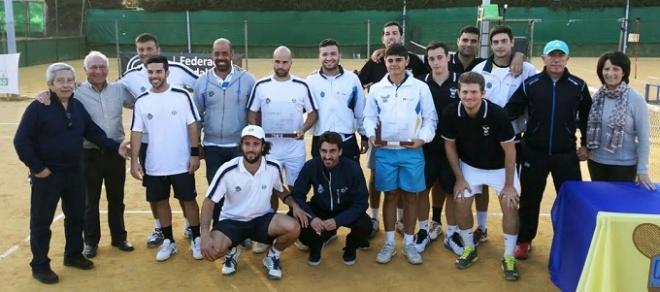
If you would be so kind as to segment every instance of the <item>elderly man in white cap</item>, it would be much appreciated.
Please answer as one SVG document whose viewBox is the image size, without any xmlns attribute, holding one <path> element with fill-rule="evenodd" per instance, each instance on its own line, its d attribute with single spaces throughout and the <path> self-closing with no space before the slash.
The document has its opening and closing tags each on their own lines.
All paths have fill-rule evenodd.
<svg viewBox="0 0 660 292">
<path fill-rule="evenodd" d="M 566 43 L 560 40 L 554 40 L 547 43 L 543 51 L 544 71 L 525 80 L 513 95 L 506 105 L 509 117 L 513 120 L 527 113 L 527 130 L 524 136 L 523 160 L 521 175 L 521 193 L 519 210 L 520 226 L 515 255 L 519 259 L 526 259 L 532 248 L 531 243 L 537 233 L 540 206 L 548 174 L 552 174 L 555 190 L 559 190 L 563 182 L 571 180 L 581 180 L 579 161 L 587 160 L 586 137 L 587 122 L 592 101 L 586 82 L 570 73 L 566 67 L 569 59 L 569 49 Z M 575 132 L 578 127 L 582 135 L 580 146 L 576 149 L 576 139 Z"/>
</svg>

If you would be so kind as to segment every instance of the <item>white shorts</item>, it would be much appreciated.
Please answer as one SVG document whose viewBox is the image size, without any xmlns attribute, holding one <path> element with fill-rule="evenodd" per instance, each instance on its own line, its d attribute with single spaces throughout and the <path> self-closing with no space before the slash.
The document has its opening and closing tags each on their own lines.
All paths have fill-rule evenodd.
<svg viewBox="0 0 660 292">
<path fill-rule="evenodd" d="M 300 156 L 296 157 L 283 158 L 272 155 L 268 155 L 268 159 L 269 158 L 277 160 L 280 164 L 285 173 L 286 177 L 286 182 L 288 186 L 293 186 L 305 162 L 305 155 Z"/>
<path fill-rule="evenodd" d="M 487 169 L 482 169 L 473 167 L 460 160 L 460 167 L 463 175 L 472 192 L 465 191 L 464 196 L 467 197 L 472 197 L 476 194 L 480 193 L 484 185 L 496 190 L 498 197 L 505 185 L 506 173 L 505 168 L 491 170 Z M 515 190 L 520 194 L 520 183 L 517 171 L 515 171 L 513 185 Z"/>
</svg>

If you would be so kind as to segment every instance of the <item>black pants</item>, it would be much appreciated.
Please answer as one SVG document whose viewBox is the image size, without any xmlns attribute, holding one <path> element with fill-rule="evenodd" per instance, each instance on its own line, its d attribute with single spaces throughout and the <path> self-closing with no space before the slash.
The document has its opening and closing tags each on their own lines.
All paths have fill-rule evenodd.
<svg viewBox="0 0 660 292">
<path fill-rule="evenodd" d="M 596 162 L 592 160 L 588 160 L 588 168 L 590 175 L 592 181 L 608 181 L 615 182 L 619 181 L 628 182 L 633 182 L 636 180 L 637 172 L 637 165 L 628 166 L 610 165 L 603 164 Z"/>
<path fill-rule="evenodd" d="M 238 147 L 228 147 L 208 146 L 204 146 L 204 152 L 206 164 L 206 175 L 208 184 L 210 185 L 218 169 L 225 163 L 231 160 L 236 157 L 241 156 L 241 153 Z M 212 221 L 214 226 L 218 222 L 218 218 L 219 218 L 222 207 L 224 204 L 224 197 L 219 201 L 221 202 L 215 204 L 214 208 Z"/>
<path fill-rule="evenodd" d="M 105 184 L 106 194 L 108 205 L 108 221 L 112 242 L 121 242 L 125 240 L 127 234 L 124 223 L 124 186 L 126 175 L 126 163 L 124 159 L 115 153 L 93 149 L 85 149 L 83 166 L 85 175 L 86 191 L 87 198 L 86 205 L 84 231 L 84 240 L 87 245 L 97 246 L 101 237 L 99 210 L 99 205 L 102 189 L 102 185 Z"/>
<path fill-rule="evenodd" d="M 30 264 L 34 271 L 41 271 L 50 268 L 48 255 L 51 236 L 50 226 L 53 221 L 54 216 L 59 199 L 62 198 L 62 209 L 65 217 L 64 222 L 66 244 L 65 245 L 64 258 L 74 258 L 82 256 L 83 244 L 82 234 L 85 209 L 85 196 L 81 169 L 70 169 L 68 170 L 53 170 L 52 174 L 45 178 L 37 178 L 32 175 L 30 218 L 30 241 L 33 258 Z"/>
<path fill-rule="evenodd" d="M 521 191 L 519 211 L 520 229 L 519 231 L 518 242 L 528 242 L 533 240 L 536 236 L 541 202 L 545 188 L 548 174 L 551 172 L 556 193 L 558 192 L 565 181 L 581 181 L 581 174 L 577 154 L 573 151 L 565 153 L 548 155 L 548 154 L 535 151 L 527 147 L 523 147 L 524 159 L 521 176 Z"/>
<path fill-rule="evenodd" d="M 352 134 L 351 137 L 342 143 L 342 157 L 348 158 L 360 163 L 359 159 L 360 155 L 360 149 L 357 140 L 356 135 Z M 320 156 L 320 146 L 319 142 L 320 136 L 313 136 L 312 145 L 311 155 L 315 158 Z"/>
<path fill-rule="evenodd" d="M 347 249 L 354 249 L 364 247 L 368 247 L 369 245 L 368 237 L 372 229 L 371 221 L 368 215 L 363 211 L 358 218 L 349 224 L 342 226 L 351 229 L 351 231 L 347 236 L 345 245 Z M 304 244 L 310 247 L 310 249 L 320 248 L 322 246 L 323 242 L 320 235 L 315 232 L 309 225 L 308 227 L 302 229 L 299 236 L 299 240 Z M 313 212 L 322 220 L 332 218 L 337 215 L 327 212 L 318 212 L 320 211 L 313 208 Z M 332 231 L 324 231 L 324 233 L 329 232 L 336 232 L 336 230 Z"/>
</svg>

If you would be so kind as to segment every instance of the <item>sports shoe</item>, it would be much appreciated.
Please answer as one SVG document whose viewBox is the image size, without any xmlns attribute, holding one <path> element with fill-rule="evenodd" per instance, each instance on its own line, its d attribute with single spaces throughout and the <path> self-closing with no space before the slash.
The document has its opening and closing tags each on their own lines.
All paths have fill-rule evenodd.
<svg viewBox="0 0 660 292">
<path fill-rule="evenodd" d="M 472 246 L 470 247 L 465 247 L 462 254 L 461 255 L 455 262 L 455 266 L 459 269 L 465 269 L 469 267 L 475 262 L 478 260 L 478 255 L 476 247 Z"/>
<path fill-rule="evenodd" d="M 434 221 L 431 221 L 429 228 L 429 232 L 428 233 L 431 241 L 432 241 L 436 240 L 439 236 L 443 234 L 442 228 L 442 224 Z"/>
<path fill-rule="evenodd" d="M 418 253 L 422 253 L 430 244 L 431 243 L 430 238 L 427 231 L 423 229 L 420 229 L 416 235 L 415 246 L 416 249 Z"/>
<path fill-rule="evenodd" d="M 483 230 L 479 227 L 478 227 L 474 230 L 473 235 L 473 237 L 475 246 L 477 246 L 480 244 L 479 243 L 488 241 L 488 237 L 487 228 Z"/>
<path fill-rule="evenodd" d="M 321 262 L 321 260 L 323 245 L 322 245 L 317 248 L 309 248 L 308 264 L 312 266 L 318 266 Z"/>
<path fill-rule="evenodd" d="M 58 275 L 49 268 L 45 270 L 36 271 L 32 271 L 32 274 L 33 278 L 44 284 L 53 284 L 58 283 L 59 279 Z"/>
<path fill-rule="evenodd" d="M 395 231 L 402 235 L 404 234 L 405 226 L 404 228 L 404 223 L 401 221 L 397 221 L 395 225 Z"/>
<path fill-rule="evenodd" d="M 394 243 L 392 242 L 385 242 L 384 246 L 382 248 L 377 255 L 377 262 L 383 264 L 389 263 L 394 255 L 396 254 L 396 248 Z"/>
<path fill-rule="evenodd" d="M 94 258 L 97 254 L 97 247 L 98 246 L 85 244 L 84 247 L 82 254 L 87 258 Z"/>
<path fill-rule="evenodd" d="M 252 240 L 248 238 L 249 239 L 245 239 L 241 244 L 242 247 L 247 248 L 248 248 L 248 249 L 252 247 Z"/>
<path fill-rule="evenodd" d="M 329 244 L 334 240 L 337 239 L 337 230 L 333 230 L 335 231 L 324 232 L 321 234 L 321 238 L 323 242 L 324 247 L 325 246 Z"/>
<path fill-rule="evenodd" d="M 269 279 L 276 280 L 280 280 L 282 277 L 282 271 L 280 265 L 280 260 L 278 257 L 272 256 L 267 256 L 263 258 L 262 262 L 267 271 L 267 276 Z"/>
<path fill-rule="evenodd" d="M 163 242 L 164 238 L 164 236 L 160 228 L 154 228 L 154 229 L 148 238 L 147 243 L 148 248 L 153 248 L 159 245 Z"/>
<path fill-rule="evenodd" d="M 64 258 L 63 262 L 64 266 L 74 267 L 83 270 L 88 270 L 93 269 L 94 265 L 92 261 L 81 255 L 77 255 L 70 258 Z"/>
<path fill-rule="evenodd" d="M 193 238 L 192 232 L 192 228 L 189 226 L 188 226 L 184 228 L 184 237 L 187 239 L 191 240 L 193 239 L 192 236 Z"/>
<path fill-rule="evenodd" d="M 355 264 L 356 260 L 356 250 L 357 249 L 353 248 L 344 247 L 343 252 L 342 258 L 345 265 L 351 265 Z"/>
<path fill-rule="evenodd" d="M 177 252 L 176 244 L 175 242 L 171 242 L 170 239 L 164 239 L 156 256 L 156 260 L 159 261 L 164 261 L 168 259 Z"/>
<path fill-rule="evenodd" d="M 510 281 L 514 281 L 518 280 L 520 276 L 517 267 L 517 263 L 515 257 L 511 256 L 506 256 L 502 259 L 501 263 L 501 267 L 504 275 L 505 280 Z"/>
<path fill-rule="evenodd" d="M 412 243 L 411 243 L 404 245 L 404 253 L 409 263 L 414 265 L 418 265 L 423 263 L 423 260 L 416 247 L 416 244 Z"/>
<path fill-rule="evenodd" d="M 445 238 L 444 241 L 444 247 L 448 250 L 453 252 L 458 256 L 460 256 L 463 252 L 464 246 L 461 238 L 458 232 L 454 232 L 451 236 Z"/>
<path fill-rule="evenodd" d="M 256 254 L 264 253 L 265 252 L 269 249 L 270 245 L 258 242 L 253 242 L 252 245 L 252 252 Z"/>
<path fill-rule="evenodd" d="M 369 238 L 373 238 L 379 231 L 379 220 L 376 218 L 371 218 L 372 229 L 370 235 L 369 233 Z"/>
<path fill-rule="evenodd" d="M 529 242 L 519 242 L 516 246 L 514 252 L 515 258 L 522 260 L 528 259 L 529 255 L 529 254 L 532 250 L 532 245 L 531 241 Z"/>
<path fill-rule="evenodd" d="M 241 252 L 240 248 L 236 246 L 231 249 L 230 250 L 225 256 L 224 263 L 222 267 L 222 274 L 226 276 L 232 275 L 237 272 L 238 266 L 238 260 Z"/>
<path fill-rule="evenodd" d="M 300 240 L 296 240 L 295 244 L 294 242 L 295 247 L 299 249 L 301 251 L 309 251 L 309 246 L 306 245 L 301 242 Z"/>
<path fill-rule="evenodd" d="M 199 260 L 203 259 L 203 256 L 201 250 L 201 237 L 198 237 L 191 241 L 191 243 L 192 257 L 197 260 Z"/>
</svg>

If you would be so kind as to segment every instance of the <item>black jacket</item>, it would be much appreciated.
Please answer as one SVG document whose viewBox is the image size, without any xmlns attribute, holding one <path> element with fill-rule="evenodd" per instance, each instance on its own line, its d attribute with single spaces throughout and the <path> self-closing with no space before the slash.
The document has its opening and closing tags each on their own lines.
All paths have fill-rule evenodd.
<svg viewBox="0 0 660 292">
<path fill-rule="evenodd" d="M 295 182 L 292 193 L 295 200 L 301 208 L 312 216 L 312 219 L 318 216 L 312 210 L 323 210 L 323 214 L 330 214 L 335 220 L 337 226 L 345 226 L 349 225 L 365 212 L 368 206 L 368 193 L 364 176 L 358 163 L 350 159 L 341 157 L 338 165 L 331 169 L 327 169 L 323 164 L 322 159 L 317 157 L 310 160 L 305 163 L 298 177 Z M 311 185 L 314 191 L 308 203 L 306 198 Z"/>
<path fill-rule="evenodd" d="M 83 142 L 83 137 L 107 151 L 118 152 L 119 143 L 107 138 L 104 131 L 95 124 L 81 102 L 71 96 L 66 110 L 57 96 L 51 93 L 51 104 L 47 106 L 37 101 L 33 101 L 27 108 L 18 126 L 14 139 L 14 145 L 20 160 L 28 166 L 32 174 L 39 173 L 47 167 L 52 171 L 80 168 L 82 162 Z"/>
<path fill-rule="evenodd" d="M 587 144 L 585 138 L 588 118 L 592 100 L 586 82 L 572 74 L 566 69 L 560 79 L 555 82 L 550 77 L 545 68 L 542 72 L 526 79 L 516 91 L 505 107 L 511 120 L 516 119 L 527 112 L 528 116 L 526 130 L 523 137 L 524 145 L 533 150 L 551 155 L 557 153 L 565 153 L 576 150 L 576 128 L 579 128 L 582 134 L 581 145 Z"/>
</svg>

